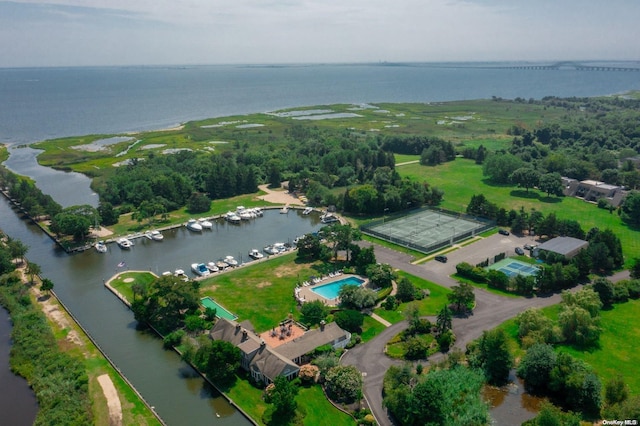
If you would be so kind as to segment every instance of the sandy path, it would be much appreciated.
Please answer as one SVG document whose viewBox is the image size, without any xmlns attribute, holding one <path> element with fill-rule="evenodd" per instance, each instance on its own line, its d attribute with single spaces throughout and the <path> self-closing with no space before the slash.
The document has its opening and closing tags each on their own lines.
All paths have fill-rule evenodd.
<svg viewBox="0 0 640 426">
<path fill-rule="evenodd" d="M 107 400 L 109 415 L 109 422 L 110 426 L 122 426 L 122 413 L 121 404 L 115 387 L 111 379 L 106 373 L 96 378 L 102 388 L 104 395 Z"/>
<path fill-rule="evenodd" d="M 286 190 L 282 189 L 275 190 L 268 188 L 268 184 L 259 185 L 259 189 L 267 193 L 266 195 L 258 197 L 262 200 L 277 204 L 290 205 L 304 205 L 304 203 L 297 198 L 286 192 Z"/>
</svg>

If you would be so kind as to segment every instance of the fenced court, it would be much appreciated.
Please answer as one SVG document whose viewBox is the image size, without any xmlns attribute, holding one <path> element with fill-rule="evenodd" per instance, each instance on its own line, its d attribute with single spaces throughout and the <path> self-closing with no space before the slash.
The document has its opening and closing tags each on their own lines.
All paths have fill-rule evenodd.
<svg viewBox="0 0 640 426">
<path fill-rule="evenodd" d="M 506 258 L 488 267 L 488 269 L 495 269 L 500 271 L 504 273 L 509 277 L 517 275 L 531 276 L 536 275 L 539 269 L 538 267 L 519 261 L 514 259 Z"/>
<path fill-rule="evenodd" d="M 471 217 L 463 214 L 437 209 L 426 208 L 411 211 L 407 214 L 397 215 L 370 223 L 361 227 L 363 233 L 406 247 L 425 253 L 429 253 L 476 235 L 495 226 L 493 222 Z"/>
<path fill-rule="evenodd" d="M 201 304 L 206 308 L 216 309 L 216 316 L 219 318 L 224 318 L 230 320 L 236 320 L 238 317 L 227 310 L 210 297 L 207 296 L 201 299 Z"/>
</svg>

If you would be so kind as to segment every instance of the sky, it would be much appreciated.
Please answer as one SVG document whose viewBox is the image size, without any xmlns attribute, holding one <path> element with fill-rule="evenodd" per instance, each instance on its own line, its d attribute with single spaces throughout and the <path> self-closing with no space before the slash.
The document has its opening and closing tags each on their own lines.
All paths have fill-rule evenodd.
<svg viewBox="0 0 640 426">
<path fill-rule="evenodd" d="M 0 67 L 207 64 L 259 64 L 389 62 L 496 61 L 640 60 L 640 1 L 633 0 L 255 0 L 24 0 L 9 2 L 0 0 Z"/>
</svg>

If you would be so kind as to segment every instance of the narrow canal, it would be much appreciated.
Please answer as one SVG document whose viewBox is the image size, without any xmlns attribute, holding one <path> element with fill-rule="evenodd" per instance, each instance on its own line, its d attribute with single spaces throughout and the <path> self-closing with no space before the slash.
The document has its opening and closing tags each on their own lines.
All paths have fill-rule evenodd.
<svg viewBox="0 0 640 426">
<path fill-rule="evenodd" d="M 247 262 L 250 248 L 261 248 L 268 244 L 291 241 L 295 237 L 318 229 L 321 225 L 317 216 L 304 216 L 296 211 L 281 215 L 277 210 L 266 211 L 264 217 L 237 225 L 220 222 L 211 230 L 196 235 L 183 227 L 166 232 L 164 241 L 158 242 L 142 238 L 135 240 L 136 244 L 132 250 L 125 252 L 112 243 L 107 253 L 99 254 L 92 250 L 70 256 L 57 248 L 52 241 L 35 226 L 19 218 L 4 197 L 0 197 L 0 225 L 4 232 L 29 246 L 27 257 L 41 266 L 44 275 L 55 283 L 55 292 L 137 389 L 169 425 L 240 425 L 250 423 L 204 382 L 198 375 L 173 352 L 163 350 L 160 339 L 137 330 L 133 314 L 103 286 L 103 282 L 115 273 L 124 269 L 139 270 L 151 270 L 158 273 L 179 268 L 188 271 L 191 263 L 212 261 L 230 255 Z M 125 267 L 117 268 L 120 262 L 125 262 Z"/>
</svg>

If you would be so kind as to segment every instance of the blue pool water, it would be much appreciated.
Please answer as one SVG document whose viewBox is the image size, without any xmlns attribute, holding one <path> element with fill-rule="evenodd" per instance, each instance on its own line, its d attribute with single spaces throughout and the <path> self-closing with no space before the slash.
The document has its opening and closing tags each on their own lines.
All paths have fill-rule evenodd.
<svg viewBox="0 0 640 426">
<path fill-rule="evenodd" d="M 359 278 L 351 276 L 337 281 L 326 284 L 312 287 L 311 290 L 315 293 L 327 299 L 333 299 L 337 298 L 340 290 L 344 285 L 354 285 L 358 286 L 362 285 L 365 281 Z"/>
</svg>

